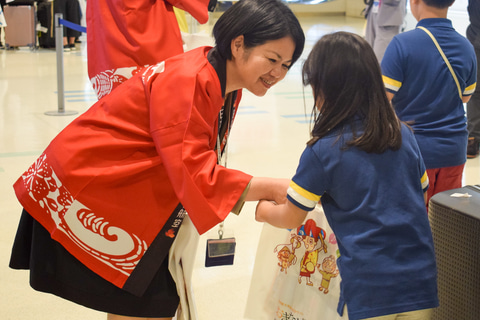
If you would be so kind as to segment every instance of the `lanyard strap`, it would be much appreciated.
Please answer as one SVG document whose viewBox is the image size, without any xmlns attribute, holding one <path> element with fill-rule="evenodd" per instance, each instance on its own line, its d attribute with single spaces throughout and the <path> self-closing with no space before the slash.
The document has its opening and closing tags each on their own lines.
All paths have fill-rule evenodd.
<svg viewBox="0 0 480 320">
<path fill-rule="evenodd" d="M 424 27 L 420 26 L 416 27 L 420 29 L 421 29 L 427 33 L 430 37 L 434 43 L 442 57 L 446 64 L 456 84 L 460 99 L 462 99 L 462 93 L 460 85 L 456 75 L 451 65 L 440 46 L 436 40 L 436 39 L 430 31 Z"/>
<path fill-rule="evenodd" d="M 168 259 L 169 250 L 172 245 L 186 214 L 186 212 L 181 203 L 179 203 L 156 237 L 150 245 L 138 264 L 133 270 L 126 281 L 122 288 L 130 293 L 139 297 L 143 296 L 149 285 L 165 259 Z"/>
</svg>

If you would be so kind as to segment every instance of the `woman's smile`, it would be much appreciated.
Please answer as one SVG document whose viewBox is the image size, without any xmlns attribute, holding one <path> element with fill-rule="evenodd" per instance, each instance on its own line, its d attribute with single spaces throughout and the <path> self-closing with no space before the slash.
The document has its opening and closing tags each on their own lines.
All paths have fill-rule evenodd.
<svg viewBox="0 0 480 320">
<path fill-rule="evenodd" d="M 295 43 L 290 37 L 286 37 L 269 41 L 261 45 L 251 48 L 245 48 L 243 41 L 243 36 L 239 36 L 234 43 L 232 50 L 232 54 L 233 58 L 230 65 L 230 74 L 227 70 L 227 92 L 244 88 L 248 90 L 257 96 L 262 96 L 266 94 L 267 90 L 285 77 L 289 69 L 292 62 L 292 58 L 295 48 Z"/>
</svg>

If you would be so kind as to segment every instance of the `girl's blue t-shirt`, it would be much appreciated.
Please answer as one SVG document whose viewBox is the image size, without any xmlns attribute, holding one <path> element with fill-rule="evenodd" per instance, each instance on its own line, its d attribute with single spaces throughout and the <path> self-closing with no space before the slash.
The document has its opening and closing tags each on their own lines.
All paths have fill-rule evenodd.
<svg viewBox="0 0 480 320">
<path fill-rule="evenodd" d="M 344 149 L 345 142 L 352 138 L 351 130 L 346 128 L 343 135 L 337 130 L 308 147 L 304 151 L 288 192 L 288 199 L 302 209 L 311 210 L 320 198 L 326 217 L 336 236 L 341 256 L 337 261 L 342 279 L 339 313 L 342 314 L 344 303 L 348 306 L 349 319 L 354 320 L 401 312 L 430 308 L 438 306 L 436 278 L 437 274 L 432 235 L 424 202 L 423 193 L 428 187 L 428 180 L 424 163 L 414 136 L 408 126 L 402 125 L 402 147 L 396 151 L 388 150 L 381 154 L 367 153 L 355 147 Z"/>
</svg>

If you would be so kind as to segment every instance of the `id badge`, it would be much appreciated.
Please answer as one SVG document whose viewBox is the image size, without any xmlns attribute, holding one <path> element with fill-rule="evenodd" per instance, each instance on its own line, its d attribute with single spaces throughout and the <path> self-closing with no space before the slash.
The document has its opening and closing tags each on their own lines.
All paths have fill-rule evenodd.
<svg viewBox="0 0 480 320">
<path fill-rule="evenodd" d="M 235 249 L 236 243 L 235 238 L 231 238 L 217 239 L 207 239 L 206 252 L 205 267 L 219 266 L 226 265 L 233 265 L 234 259 Z"/>
<path fill-rule="evenodd" d="M 380 4 L 381 3 L 377 0 L 375 0 L 372 8 L 372 12 L 374 13 L 378 13 L 379 8 Z"/>
</svg>

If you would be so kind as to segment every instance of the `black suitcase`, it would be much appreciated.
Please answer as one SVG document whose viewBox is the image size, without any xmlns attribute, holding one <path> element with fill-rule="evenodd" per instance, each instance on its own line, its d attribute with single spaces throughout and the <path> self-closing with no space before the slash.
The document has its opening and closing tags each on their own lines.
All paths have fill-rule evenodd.
<svg viewBox="0 0 480 320">
<path fill-rule="evenodd" d="M 480 184 L 442 192 L 435 195 L 431 198 L 429 205 L 429 217 L 432 229 L 438 272 L 438 294 L 440 302 L 440 307 L 434 310 L 432 320 L 478 320 L 480 316 Z M 461 197 L 452 197 L 453 193 Z"/>
<path fill-rule="evenodd" d="M 37 6 L 37 20 L 41 27 L 39 31 L 38 36 L 39 46 L 43 48 L 55 48 L 55 37 L 54 14 L 53 1 L 45 1 L 43 2 L 39 2 Z"/>
</svg>

